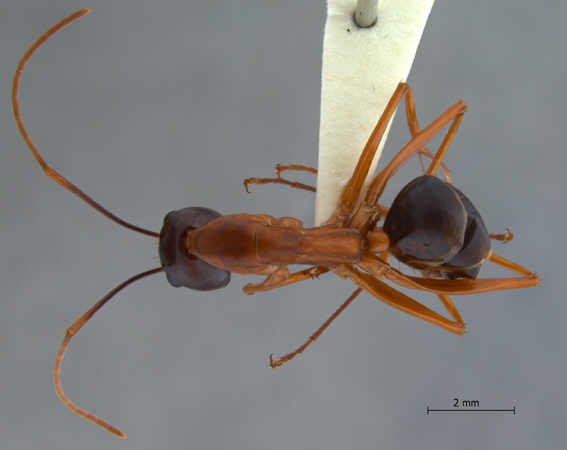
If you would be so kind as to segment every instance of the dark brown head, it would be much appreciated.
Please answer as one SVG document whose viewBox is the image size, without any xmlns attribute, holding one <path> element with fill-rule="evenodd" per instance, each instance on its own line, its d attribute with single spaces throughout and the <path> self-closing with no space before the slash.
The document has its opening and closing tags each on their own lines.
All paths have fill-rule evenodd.
<svg viewBox="0 0 567 450">
<path fill-rule="evenodd" d="M 204 207 L 189 207 L 176 211 L 172 211 L 165 216 L 159 239 L 159 253 L 161 264 L 171 285 L 175 287 L 183 286 L 194 290 L 205 291 L 218 289 L 226 286 L 230 280 L 230 273 L 206 263 L 189 252 L 186 246 L 186 238 L 188 233 L 193 230 L 199 228 L 221 216 L 218 212 Z"/>
</svg>

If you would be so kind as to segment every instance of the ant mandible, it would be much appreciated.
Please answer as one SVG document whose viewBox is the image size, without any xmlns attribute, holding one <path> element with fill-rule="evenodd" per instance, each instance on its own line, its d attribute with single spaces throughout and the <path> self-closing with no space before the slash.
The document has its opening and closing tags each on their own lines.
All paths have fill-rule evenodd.
<svg viewBox="0 0 567 450">
<path fill-rule="evenodd" d="M 81 10 L 63 20 L 46 32 L 27 52 L 20 61 L 13 82 L 12 100 L 15 118 L 23 138 L 46 175 L 110 219 L 127 228 L 159 239 L 159 254 L 161 266 L 132 277 L 112 290 L 69 328 L 58 352 L 54 369 L 54 381 L 58 397 L 74 412 L 122 438 L 127 438 L 120 430 L 73 404 L 63 392 L 59 376 L 62 359 L 70 340 L 97 311 L 120 290 L 139 279 L 163 271 L 171 285 L 204 291 L 222 288 L 229 283 L 231 273 L 267 275 L 262 283 L 245 285 L 244 292 L 248 294 L 269 290 L 316 277 L 330 271 L 358 286 L 355 292 L 307 342 L 295 351 L 276 360 L 270 356 L 270 365 L 274 368 L 290 360 L 313 342 L 362 290 L 393 307 L 459 335 L 465 333 L 465 326 L 457 309 L 448 296 L 538 286 L 538 275 L 491 252 L 491 239 L 507 242 L 513 237 L 510 232 L 498 235 L 489 234 L 479 213 L 467 197 L 450 184 L 449 172 L 442 162 L 467 108 L 461 99 L 421 131 L 417 121 L 412 92 L 406 83 L 399 84 L 365 146 L 353 174 L 341 194 L 337 209 L 323 225 L 309 229 L 302 228 L 302 222 L 291 217 L 275 218 L 267 215 L 242 213 L 225 215 L 204 207 L 191 207 L 167 213 L 160 233 L 143 229 L 123 221 L 105 209 L 46 164 L 24 127 L 19 110 L 18 91 L 21 74 L 28 60 L 51 35 L 90 11 Z M 376 151 L 394 111 L 401 99 L 405 99 L 408 124 L 412 139 L 373 180 L 364 193 L 363 186 Z M 417 154 L 431 158 L 432 162 L 425 174 L 410 182 L 398 195 L 389 209 L 378 202 L 389 179 L 411 158 Z M 385 278 L 403 287 L 435 293 L 454 320 L 447 319 L 381 281 Z M 293 165 L 277 167 L 278 178 L 247 179 L 244 187 L 275 182 L 315 192 L 313 187 L 280 178 L 279 171 L 302 170 L 317 174 L 315 169 Z M 523 276 L 514 278 L 476 279 L 483 261 L 490 261 Z M 386 263 L 390 254 L 403 263 L 421 272 L 424 277 L 408 276 Z M 450 122 L 450 127 L 437 153 L 432 156 L 425 145 Z M 290 275 L 288 269 L 290 263 L 314 266 Z M 447 183 L 434 176 L 439 167 L 443 169 Z M 377 225 L 384 218 L 383 226 Z"/>
</svg>

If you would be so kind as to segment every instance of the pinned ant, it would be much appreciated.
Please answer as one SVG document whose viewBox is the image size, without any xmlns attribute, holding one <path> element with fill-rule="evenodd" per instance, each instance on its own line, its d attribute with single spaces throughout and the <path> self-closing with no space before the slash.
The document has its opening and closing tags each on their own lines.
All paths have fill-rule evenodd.
<svg viewBox="0 0 567 450">
<path fill-rule="evenodd" d="M 302 229 L 302 222 L 291 217 L 275 218 L 267 215 L 242 213 L 223 216 L 207 207 L 191 207 L 167 213 L 160 233 L 139 228 L 120 219 L 102 207 L 46 164 L 24 127 L 19 110 L 18 91 L 21 74 L 30 56 L 54 33 L 90 11 L 81 10 L 66 18 L 46 32 L 24 55 L 14 77 L 12 97 L 15 118 L 23 138 L 46 175 L 112 220 L 127 228 L 159 239 L 159 253 L 161 266 L 132 277 L 111 291 L 68 329 L 57 356 L 54 371 L 54 382 L 58 396 L 72 411 L 122 438 L 126 437 L 121 431 L 73 404 L 63 393 L 59 377 L 61 362 L 69 342 L 82 326 L 109 300 L 124 287 L 144 277 L 163 271 L 173 286 L 205 291 L 226 287 L 232 273 L 267 275 L 262 283 L 245 285 L 244 292 L 250 295 L 320 276 L 330 270 L 343 279 L 350 279 L 358 288 L 324 325 L 299 349 L 276 360 L 270 357 L 271 367 L 277 367 L 293 358 L 313 342 L 362 290 L 398 309 L 459 335 L 465 333 L 465 326 L 457 309 L 448 296 L 538 286 L 538 275 L 491 252 L 491 238 L 505 242 L 513 238 L 510 232 L 500 235 L 489 234 L 479 213 L 467 197 L 450 184 L 449 172 L 442 162 L 467 108 L 463 101 L 458 101 L 421 131 L 416 118 L 412 92 L 406 83 L 399 84 L 366 145 L 351 178 L 343 190 L 336 211 L 321 227 Z M 374 179 L 365 193 L 363 186 L 376 151 L 394 111 L 401 99 L 405 99 L 408 124 L 412 139 Z M 398 195 L 389 209 L 378 202 L 389 179 L 411 158 L 417 154 L 431 158 L 432 162 L 425 174 L 410 182 Z M 447 319 L 381 281 L 385 278 L 403 287 L 435 293 L 454 320 Z M 477 279 L 481 264 L 488 260 L 523 276 L 514 278 Z M 282 179 L 279 174 L 277 179 L 247 179 L 244 185 L 278 183 L 314 191 L 312 187 Z M 390 254 L 403 263 L 421 272 L 424 277 L 408 276 L 386 263 Z M 450 127 L 437 153 L 433 156 L 424 146 L 450 122 Z M 288 269 L 289 264 L 313 265 L 313 267 L 291 274 Z M 301 166 L 278 166 L 277 171 L 296 170 L 317 171 Z M 444 170 L 447 183 L 434 176 L 440 166 Z M 383 226 L 377 226 L 383 218 Z"/>
</svg>

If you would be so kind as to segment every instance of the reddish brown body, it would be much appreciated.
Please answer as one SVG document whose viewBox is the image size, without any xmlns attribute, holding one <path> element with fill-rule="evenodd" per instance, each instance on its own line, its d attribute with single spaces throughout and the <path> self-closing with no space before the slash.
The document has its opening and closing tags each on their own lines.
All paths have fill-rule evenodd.
<svg viewBox="0 0 567 450">
<path fill-rule="evenodd" d="M 355 264 L 359 262 L 366 247 L 359 230 L 351 228 L 321 227 L 309 229 L 299 228 L 301 221 L 285 218 L 279 220 L 267 215 L 255 215 L 241 213 L 222 216 L 207 224 L 188 233 L 186 245 L 190 253 L 211 265 L 226 271 L 243 275 L 254 274 L 266 275 L 275 272 L 280 266 L 292 264 L 320 265 Z M 226 237 L 219 240 L 219 236 Z M 296 226 L 286 225 L 292 223 Z"/>
<path fill-rule="evenodd" d="M 205 207 L 191 207 L 168 213 L 160 233 L 140 228 L 124 221 L 105 209 L 47 165 L 26 131 L 19 110 L 18 92 L 21 73 L 30 57 L 51 35 L 88 12 L 83 10 L 68 17 L 50 29 L 29 49 L 20 62 L 14 77 L 12 99 L 16 122 L 25 141 L 45 174 L 110 219 L 127 228 L 159 239 L 160 267 L 137 275 L 122 283 L 98 302 L 69 328 L 58 353 L 54 369 L 54 380 L 57 394 L 71 410 L 120 437 L 126 437 L 120 430 L 73 404 L 62 391 L 59 377 L 61 362 L 70 340 L 99 309 L 120 290 L 138 279 L 163 271 L 173 286 L 205 291 L 224 287 L 230 282 L 230 273 L 268 275 L 262 283 L 245 285 L 244 292 L 248 294 L 269 290 L 316 277 L 330 271 L 357 284 L 357 290 L 306 343 L 295 351 L 276 360 L 270 359 L 270 366 L 277 367 L 304 351 L 362 290 L 393 307 L 459 335 L 464 334 L 465 326 L 457 309 L 448 296 L 538 286 L 538 275 L 491 252 L 490 239 L 506 242 L 512 238 L 511 232 L 501 235 L 488 234 L 479 214 L 463 193 L 450 187 L 449 171 L 441 163 L 467 107 L 463 101 L 458 101 L 422 131 L 418 125 L 411 90 L 406 83 L 399 84 L 364 149 L 352 176 L 343 189 L 335 213 L 320 227 L 303 230 L 301 221 L 287 217 L 277 219 L 269 215 L 234 214 L 223 216 Z M 404 97 L 411 140 L 374 179 L 365 190 L 364 183 L 379 144 L 398 104 Z M 389 179 L 411 158 L 418 154 L 434 159 L 424 176 L 404 188 L 402 198 L 389 209 L 378 202 Z M 445 318 L 380 280 L 388 280 L 404 287 L 436 294 L 454 320 Z M 514 278 L 476 278 L 480 265 L 488 260 L 522 276 Z M 314 191 L 311 187 L 279 178 L 280 170 L 304 170 L 317 174 L 315 169 L 292 165 L 277 169 L 278 179 L 248 179 L 245 184 L 279 183 Z M 387 263 L 390 253 L 409 266 L 418 268 L 425 277 L 407 276 Z M 427 143 L 449 123 L 450 127 L 435 157 L 426 148 Z M 303 264 L 316 266 L 290 275 L 288 270 L 289 264 Z M 446 198 L 436 204 L 423 200 L 424 188 L 431 189 L 426 199 Z M 434 176 L 439 166 L 443 169 L 447 183 L 442 182 Z M 456 231 L 448 231 L 446 225 L 452 222 Z M 457 204 L 450 208 L 448 198 Z M 386 217 L 383 226 L 377 224 Z"/>
</svg>

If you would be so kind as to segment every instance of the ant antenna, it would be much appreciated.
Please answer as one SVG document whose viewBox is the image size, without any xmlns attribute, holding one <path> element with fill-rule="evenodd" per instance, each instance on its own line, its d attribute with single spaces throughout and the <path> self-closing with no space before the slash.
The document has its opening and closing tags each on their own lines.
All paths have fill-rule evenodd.
<svg viewBox="0 0 567 450">
<path fill-rule="evenodd" d="M 13 82 L 12 95 L 12 101 L 14 114 L 16 122 L 24 140 L 35 158 L 44 171 L 46 175 L 69 191 L 76 195 L 96 210 L 108 218 L 124 227 L 139 233 L 159 238 L 159 233 L 144 229 L 131 224 L 119 218 L 104 208 L 48 165 L 47 164 L 33 143 L 23 123 L 20 112 L 18 94 L 21 75 L 26 64 L 30 58 L 47 39 L 61 29 L 90 12 L 89 8 L 76 12 L 63 20 L 51 28 L 33 44 L 21 59 L 16 71 Z"/>
<path fill-rule="evenodd" d="M 96 210 L 111 220 L 124 227 L 139 233 L 159 238 L 159 233 L 141 228 L 131 224 L 119 218 L 104 208 L 65 178 L 59 174 L 47 164 L 33 143 L 23 123 L 20 112 L 18 94 L 20 79 L 24 68 L 29 59 L 46 40 L 61 29 L 90 12 L 89 8 L 75 12 L 51 28 L 32 45 L 19 62 L 13 81 L 12 98 L 13 109 L 16 122 L 24 140 L 35 158 L 47 176 L 80 198 Z M 71 338 L 82 328 L 99 309 L 117 293 L 130 284 L 147 276 L 163 271 L 162 266 L 136 275 L 120 284 L 100 300 L 68 329 L 57 355 L 53 373 L 55 388 L 59 397 L 68 408 L 80 416 L 100 426 L 111 433 L 124 439 L 126 435 L 113 426 L 92 414 L 78 407 L 65 395 L 61 386 L 60 375 L 61 363 Z"/>
<path fill-rule="evenodd" d="M 53 374 L 55 387 L 57 394 L 61 400 L 71 411 L 101 427 L 113 434 L 126 440 L 126 435 L 115 427 L 94 415 L 78 407 L 65 395 L 61 386 L 60 373 L 61 363 L 71 338 L 82 328 L 99 309 L 117 293 L 127 286 L 138 280 L 154 274 L 163 271 L 162 266 L 136 275 L 125 281 L 112 290 L 74 323 L 67 331 L 56 358 Z"/>
</svg>

